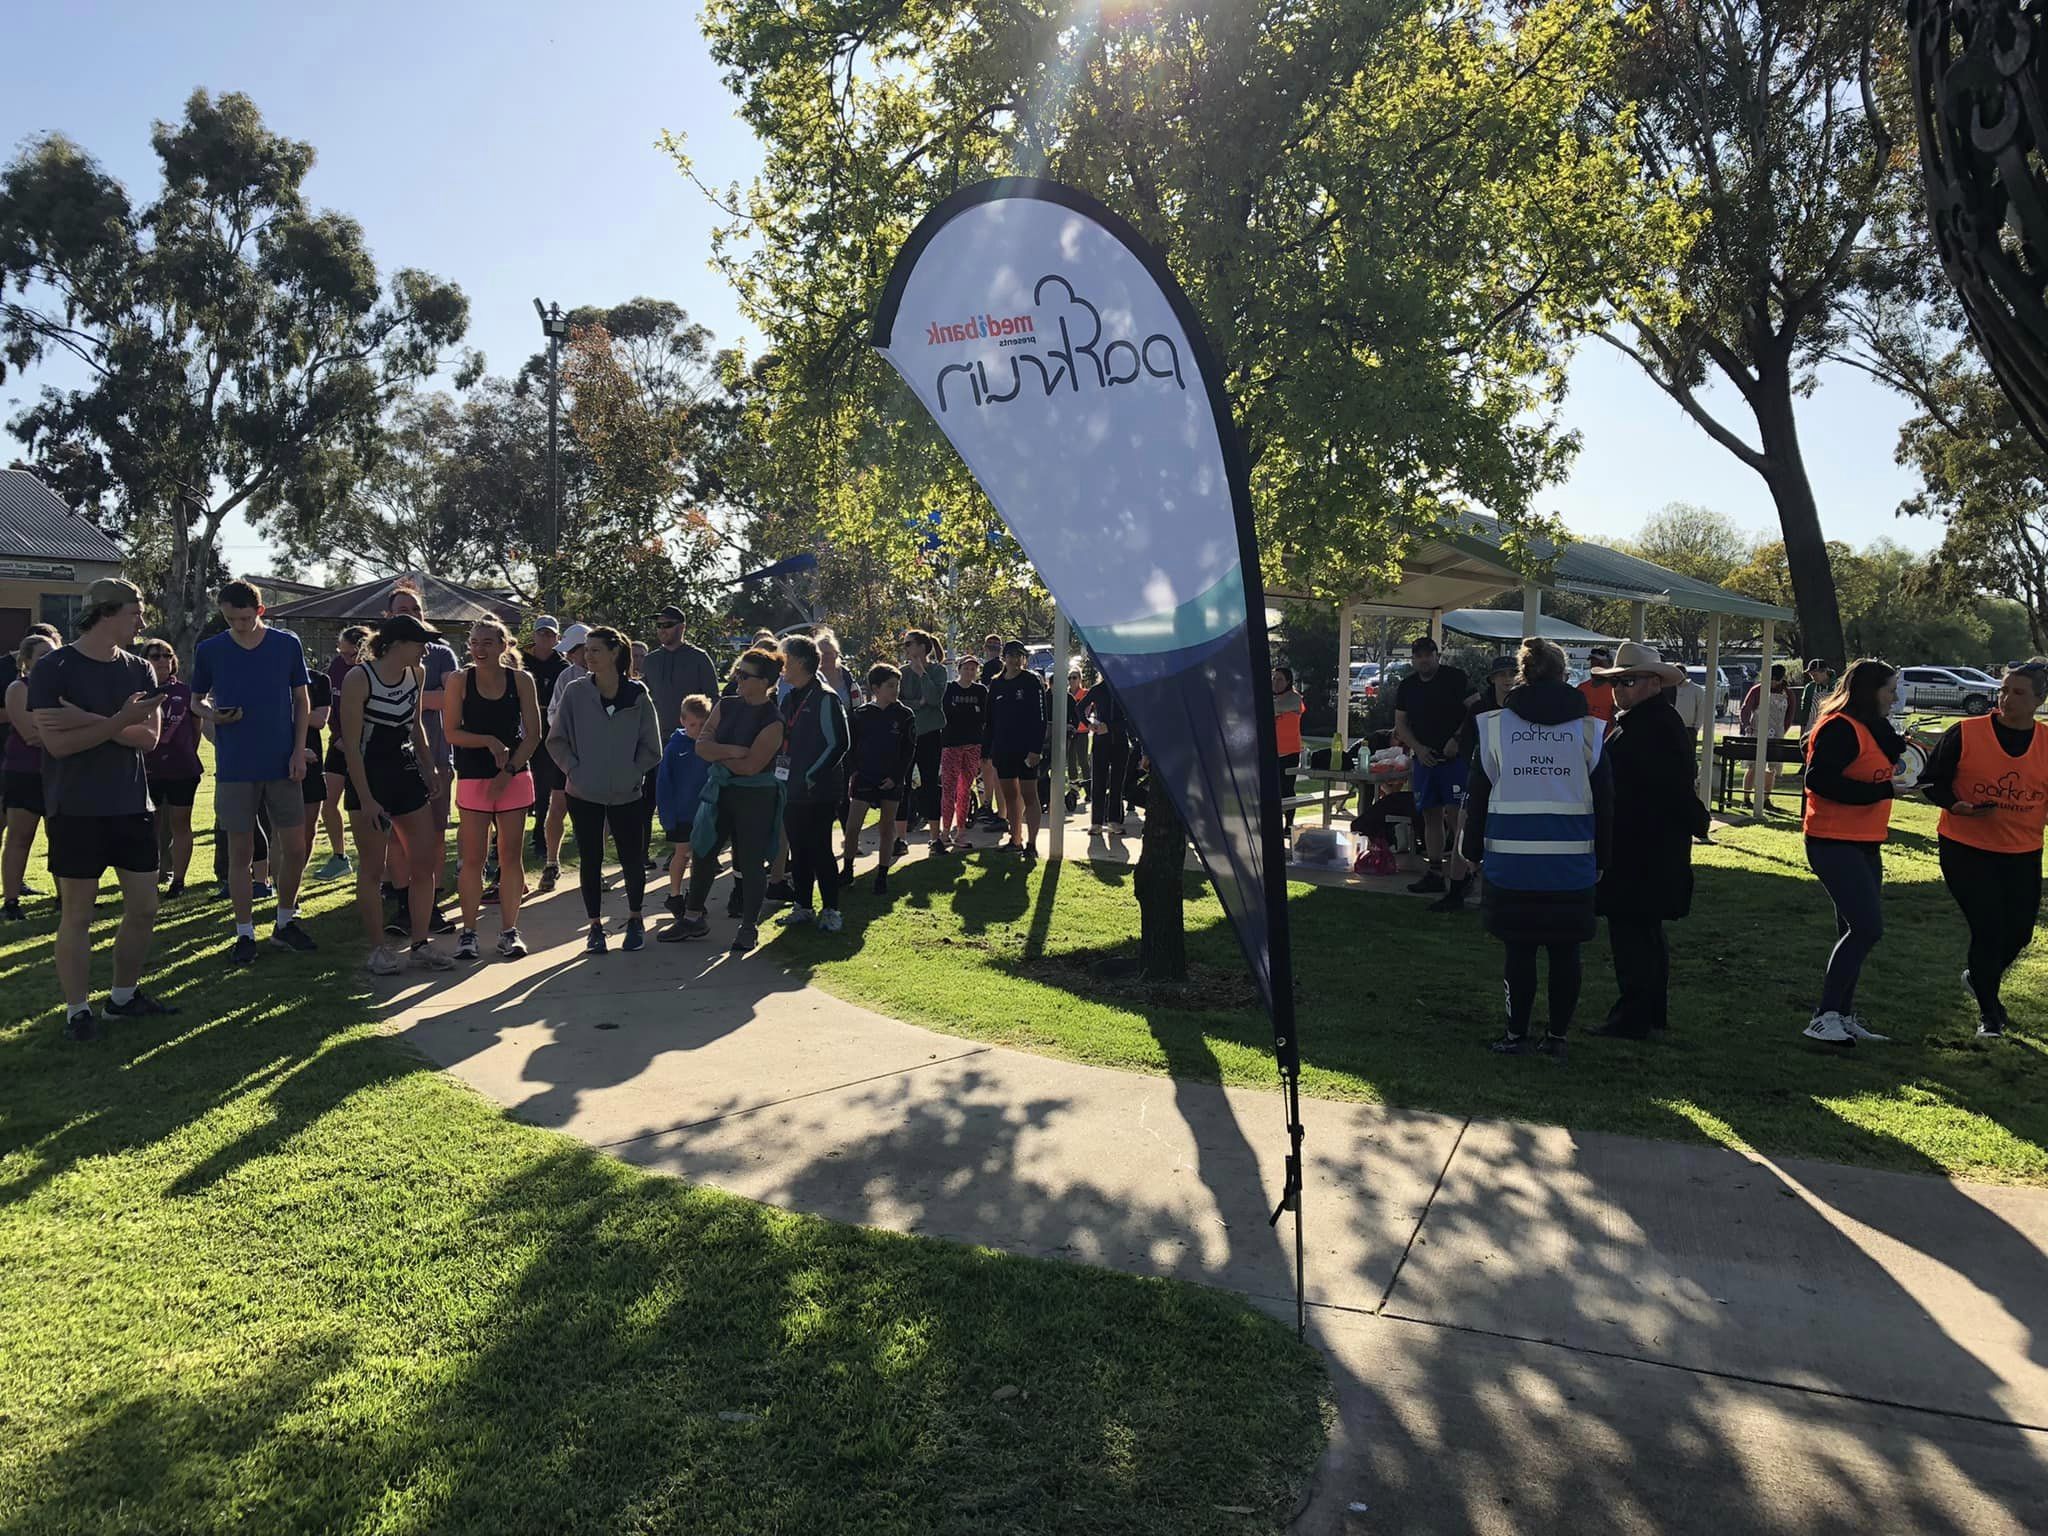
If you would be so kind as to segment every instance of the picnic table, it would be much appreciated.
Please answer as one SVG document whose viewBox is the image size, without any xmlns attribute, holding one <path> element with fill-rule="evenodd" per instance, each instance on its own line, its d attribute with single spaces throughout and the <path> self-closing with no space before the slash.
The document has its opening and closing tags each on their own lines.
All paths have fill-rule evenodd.
<svg viewBox="0 0 2048 1536">
<path fill-rule="evenodd" d="M 1350 801 L 1353 790 L 1363 786 L 1406 787 L 1410 781 L 1410 771 L 1405 769 L 1390 773 L 1373 773 L 1361 769 L 1301 769 L 1294 774 L 1295 780 L 1319 782 L 1322 786 L 1321 791 L 1291 796 L 1282 802 L 1287 810 L 1320 804 L 1323 828 L 1330 827 L 1336 812 Z M 1341 794 L 1335 793 L 1338 785 L 1345 786 Z"/>
<path fill-rule="evenodd" d="M 1719 766 L 1716 807 L 1720 812 L 1727 812 L 1734 793 L 1735 769 L 1740 766 L 1754 766 L 1757 750 L 1757 736 L 1753 735 L 1716 736 L 1713 756 Z M 1803 772 L 1805 760 L 1802 740 L 1792 737 L 1766 737 L 1767 762 L 1774 767 L 1794 766 Z"/>
</svg>

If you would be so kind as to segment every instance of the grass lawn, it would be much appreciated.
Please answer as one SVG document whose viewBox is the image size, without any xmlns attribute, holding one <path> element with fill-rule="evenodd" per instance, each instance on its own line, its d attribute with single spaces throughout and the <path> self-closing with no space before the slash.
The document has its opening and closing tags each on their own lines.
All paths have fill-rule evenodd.
<svg viewBox="0 0 2048 1536">
<path fill-rule="evenodd" d="M 1306 1093 L 1816 1156 L 1846 1162 L 2024 1183 L 2048 1181 L 2048 952 L 2030 951 L 2006 986 L 2018 1032 L 1995 1046 L 1974 1038 L 1975 1014 L 1960 985 L 1966 930 L 1938 874 L 1931 807 L 1900 805 L 1886 854 L 1887 933 L 1865 973 L 1858 1006 L 1894 1042 L 1839 1052 L 1801 1039 L 1834 931 L 1831 905 L 1807 869 L 1796 830 L 1738 828 L 1698 851 L 1694 916 L 1673 926 L 1673 1029 L 1652 1044 L 1583 1039 L 1562 1071 L 1540 1060 L 1494 1057 L 1481 1048 L 1501 1031 L 1500 951 L 1476 915 L 1431 915 L 1418 900 L 1296 885 L 1290 897 Z M 1134 952 L 1137 917 L 1126 868 L 1074 862 L 1057 875 L 983 854 L 956 861 L 916 859 L 891 880 L 897 893 L 886 908 L 862 888 L 844 904 L 857 947 L 803 930 L 779 942 L 778 953 L 836 993 L 938 1029 L 1116 1067 L 1261 1086 L 1274 1083 L 1269 1034 L 1219 906 L 1190 879 L 1190 985 L 1158 988 L 1100 980 L 1089 963 L 1107 953 Z M 1588 947 L 1580 1023 L 1598 1022 L 1615 995 L 1605 937 Z"/>
<path fill-rule="evenodd" d="M 1278 1529 L 1323 1442 L 1321 1369 L 1282 1327 L 1219 1292 L 832 1225 L 635 1172 L 553 1134 L 518 1126 L 378 1033 L 345 890 L 328 885 L 310 903 L 318 955 L 266 952 L 254 972 L 228 972 L 224 910 L 192 897 L 166 908 L 150 981 L 183 1015 L 81 1047 L 60 1040 L 47 902 L 31 924 L 0 931 L 0 1533 L 281 1532 L 1234 1532 Z M 115 904 L 103 899 L 99 941 L 110 937 Z"/>
</svg>

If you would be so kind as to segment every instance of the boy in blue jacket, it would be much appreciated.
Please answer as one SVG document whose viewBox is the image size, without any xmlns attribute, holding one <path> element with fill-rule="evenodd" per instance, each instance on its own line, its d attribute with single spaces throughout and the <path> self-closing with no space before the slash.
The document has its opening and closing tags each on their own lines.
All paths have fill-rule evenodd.
<svg viewBox="0 0 2048 1536">
<path fill-rule="evenodd" d="M 689 868 L 691 827 L 711 766 L 696 755 L 695 742 L 711 713 L 712 701 L 703 693 L 685 696 L 680 707 L 681 726 L 671 734 L 656 772 L 657 812 L 672 849 L 669 872 L 669 894 L 664 903 L 669 912 L 680 915 L 683 905 L 683 885 Z"/>
</svg>

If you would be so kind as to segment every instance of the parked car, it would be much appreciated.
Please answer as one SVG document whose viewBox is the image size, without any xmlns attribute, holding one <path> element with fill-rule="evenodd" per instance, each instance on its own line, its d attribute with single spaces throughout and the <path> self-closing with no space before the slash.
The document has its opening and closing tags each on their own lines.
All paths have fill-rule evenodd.
<svg viewBox="0 0 2048 1536">
<path fill-rule="evenodd" d="M 1898 693 L 1899 702 L 1905 708 L 1916 711 L 1947 711 L 1975 715 L 1986 713 L 1995 702 L 1999 686 L 1986 676 L 1971 669 L 1930 666 L 1910 666 L 1901 669 Z"/>
<path fill-rule="evenodd" d="M 1717 678 L 1713 698 L 1713 705 L 1717 714 L 1726 713 L 1729 707 L 1733 688 L 1733 681 L 1727 668 L 1716 668 Z M 1707 669 L 1702 665 L 1693 665 L 1686 668 L 1689 679 L 1704 690 L 1707 686 Z"/>
</svg>

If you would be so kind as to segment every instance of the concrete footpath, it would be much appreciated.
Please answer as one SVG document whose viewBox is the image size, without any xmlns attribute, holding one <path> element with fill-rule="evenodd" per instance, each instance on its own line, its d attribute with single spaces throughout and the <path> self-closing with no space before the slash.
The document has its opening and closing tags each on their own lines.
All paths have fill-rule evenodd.
<svg viewBox="0 0 2048 1536">
<path fill-rule="evenodd" d="M 1340 1421 L 1297 1529 L 1315 1532 L 2036 1532 L 2048 1530 L 2048 1194 L 1501 1122 L 1306 1100 L 1309 1327 L 1337 1385 Z M 523 1120 L 561 1130 L 641 1167 L 823 1217 L 1227 1287 L 1292 1320 L 1292 1228 L 1269 1228 L 1285 1147 L 1279 1096 L 1092 1068 L 933 1033 L 836 1000 L 786 974 L 772 945 L 741 958 L 701 943 L 585 958 L 575 891 L 537 901 L 522 926 L 535 953 L 408 985 L 392 997 L 392 1027 L 418 1050 Z"/>
</svg>

